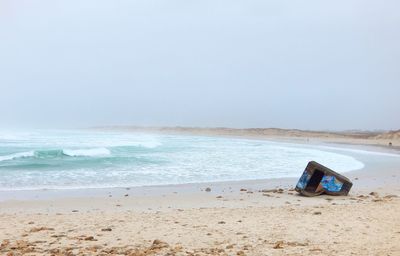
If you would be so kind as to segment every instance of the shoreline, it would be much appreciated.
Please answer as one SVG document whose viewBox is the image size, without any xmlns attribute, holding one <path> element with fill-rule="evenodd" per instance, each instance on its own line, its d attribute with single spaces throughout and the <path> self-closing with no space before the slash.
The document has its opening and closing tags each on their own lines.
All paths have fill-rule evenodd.
<svg viewBox="0 0 400 256">
<path fill-rule="evenodd" d="M 273 178 L 246 179 L 187 183 L 169 184 L 142 185 L 134 186 L 88 187 L 76 188 L 46 188 L 30 189 L 0 190 L 0 203 L 12 200 L 17 200 L 21 201 L 30 200 L 38 200 L 58 198 L 81 197 L 85 198 L 94 196 L 98 197 L 106 196 L 110 193 L 120 194 L 119 191 L 131 190 L 136 192 L 136 195 L 141 195 L 140 190 L 149 191 L 153 194 L 159 195 L 163 191 L 170 191 L 176 189 L 183 188 L 187 191 L 194 192 L 192 188 L 196 188 L 196 191 L 201 191 L 203 187 L 218 186 L 216 187 L 230 186 L 240 184 L 250 186 L 253 184 L 263 184 L 267 187 L 270 187 L 270 183 L 279 184 L 286 187 L 295 187 L 297 181 L 304 169 L 301 169 L 298 176 Z M 310 146 L 322 150 L 347 155 L 363 163 L 363 168 L 354 170 L 347 171 L 335 170 L 352 178 L 365 174 L 373 175 L 374 169 L 370 167 L 371 163 L 378 160 L 371 161 L 371 157 L 365 157 L 365 154 L 370 154 L 375 158 L 381 158 L 377 161 L 384 161 L 387 156 L 389 160 L 393 158 L 399 158 L 394 165 L 393 163 L 388 167 L 395 167 L 397 163 L 400 165 L 400 152 L 396 151 L 388 150 L 379 146 L 372 145 L 339 144 L 328 142 L 315 142 L 311 144 L 305 142 L 278 140 L 271 140 L 256 138 L 232 137 L 236 139 L 246 139 L 255 140 L 276 142 L 288 144 L 295 146 Z M 304 163 L 304 168 L 308 164 Z M 289 179 L 291 183 L 287 182 Z"/>
</svg>

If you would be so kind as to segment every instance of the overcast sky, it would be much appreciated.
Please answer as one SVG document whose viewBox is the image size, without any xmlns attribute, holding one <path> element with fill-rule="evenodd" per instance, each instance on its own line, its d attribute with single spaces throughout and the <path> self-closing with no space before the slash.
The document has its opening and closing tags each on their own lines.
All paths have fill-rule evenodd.
<svg viewBox="0 0 400 256">
<path fill-rule="evenodd" d="M 333 1 L 203 0 L 128 0 L 92 0 L 36 1 L 0 0 L 0 126 L 18 126 L 69 127 L 118 124 L 179 126 L 277 127 L 286 128 L 343 130 L 341 129 L 400 129 L 400 1 L 338 0 Z"/>
</svg>

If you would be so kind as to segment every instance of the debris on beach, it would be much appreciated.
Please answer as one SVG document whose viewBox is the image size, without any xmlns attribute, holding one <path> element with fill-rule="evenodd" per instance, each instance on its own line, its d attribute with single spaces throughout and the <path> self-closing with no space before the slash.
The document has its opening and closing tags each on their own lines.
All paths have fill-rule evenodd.
<svg viewBox="0 0 400 256">
<path fill-rule="evenodd" d="M 282 241 L 278 241 L 274 244 L 273 248 L 276 249 L 283 249 L 284 248 L 283 244 L 284 246 L 284 242 Z"/>
<path fill-rule="evenodd" d="M 281 188 L 277 188 L 273 189 L 264 189 L 259 191 L 259 192 L 266 193 L 280 193 L 280 194 L 284 192 L 285 191 Z"/>
<path fill-rule="evenodd" d="M 87 237 L 83 237 L 82 236 L 83 240 L 88 241 L 98 241 L 92 236 L 85 236 Z"/>
<path fill-rule="evenodd" d="M 295 190 L 301 194 L 305 196 L 317 196 L 322 194 L 335 195 L 337 196 L 340 195 L 344 196 L 348 194 L 353 184 L 348 178 L 314 161 L 310 161 L 305 170 L 299 180 L 296 186 Z"/>
<path fill-rule="evenodd" d="M 378 193 L 373 191 L 374 192 L 370 192 L 369 195 L 376 197 L 379 197 L 379 194 Z"/>
<path fill-rule="evenodd" d="M 152 245 L 151 248 L 150 246 L 151 250 L 155 250 L 164 248 L 169 247 L 168 243 L 165 242 L 157 239 L 155 240 L 154 240 Z"/>
<path fill-rule="evenodd" d="M 55 228 L 41 227 L 36 227 L 34 228 L 33 228 L 29 231 L 32 233 L 43 231 L 53 231 L 54 229 Z"/>
</svg>

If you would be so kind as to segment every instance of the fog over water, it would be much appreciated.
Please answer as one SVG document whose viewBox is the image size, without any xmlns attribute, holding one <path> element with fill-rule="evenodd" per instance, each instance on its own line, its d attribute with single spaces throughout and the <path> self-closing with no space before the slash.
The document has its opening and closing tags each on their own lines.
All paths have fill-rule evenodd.
<svg viewBox="0 0 400 256">
<path fill-rule="evenodd" d="M 345 0 L 337 1 L 230 1 L 226 0 L 182 1 L 171 0 L 113 1 L 76 0 L 60 1 L 49 0 L 35 1 L 0 0 L 0 128 L 17 127 L 79 127 L 120 124 L 170 126 L 275 127 L 309 129 L 400 129 L 400 123 L 400 1 Z"/>
</svg>

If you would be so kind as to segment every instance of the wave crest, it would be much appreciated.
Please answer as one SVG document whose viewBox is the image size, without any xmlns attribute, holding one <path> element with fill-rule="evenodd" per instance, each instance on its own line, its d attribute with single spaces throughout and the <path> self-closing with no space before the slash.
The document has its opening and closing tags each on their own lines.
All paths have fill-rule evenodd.
<svg viewBox="0 0 400 256">
<path fill-rule="evenodd" d="M 105 148 L 93 148 L 91 149 L 63 149 L 63 154 L 69 156 L 73 157 L 84 156 L 92 157 L 97 156 L 103 156 L 110 155 L 111 153 L 109 149 Z"/>
<path fill-rule="evenodd" d="M 0 156 L 0 161 L 14 160 L 15 159 L 29 157 L 33 157 L 35 156 L 35 152 L 33 151 L 29 151 L 27 152 L 23 152 L 11 154 L 10 155 Z"/>
</svg>

